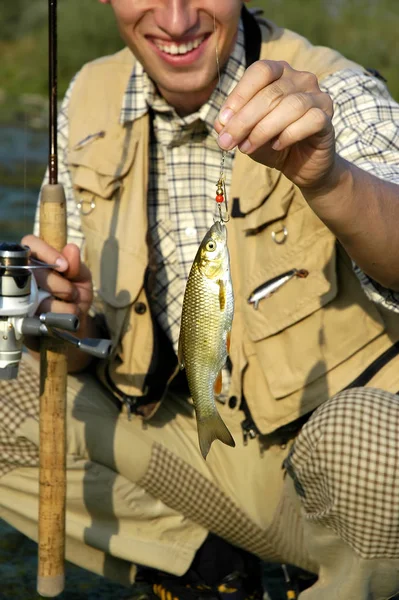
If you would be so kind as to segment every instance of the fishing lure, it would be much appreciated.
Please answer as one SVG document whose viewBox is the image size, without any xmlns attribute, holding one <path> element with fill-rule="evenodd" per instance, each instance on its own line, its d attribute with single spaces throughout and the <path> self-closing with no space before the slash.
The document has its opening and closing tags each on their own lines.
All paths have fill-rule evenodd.
<svg viewBox="0 0 399 600">
<path fill-rule="evenodd" d="M 268 280 L 256 288 L 250 295 L 248 299 L 248 303 L 253 304 L 255 309 L 257 309 L 260 301 L 261 300 L 270 296 L 282 286 L 294 277 L 305 278 L 308 276 L 308 271 L 304 269 L 298 269 L 294 268 L 269 280 Z"/>
<path fill-rule="evenodd" d="M 225 151 L 222 151 L 220 170 L 220 176 L 216 185 L 217 190 L 216 191 L 215 201 L 216 201 L 219 211 L 219 217 L 221 223 L 227 223 L 230 217 L 228 211 L 227 198 L 225 182 L 224 166 L 225 156 Z M 222 214 L 222 208 L 223 202 L 225 207 L 225 215 Z"/>
</svg>

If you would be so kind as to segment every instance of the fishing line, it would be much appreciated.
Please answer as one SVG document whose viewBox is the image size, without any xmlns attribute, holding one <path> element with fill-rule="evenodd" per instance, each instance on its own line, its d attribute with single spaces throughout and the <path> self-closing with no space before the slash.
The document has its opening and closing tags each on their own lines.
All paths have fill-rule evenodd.
<svg viewBox="0 0 399 600">
<path fill-rule="evenodd" d="M 220 174 L 216 187 L 216 195 L 215 200 L 217 204 L 219 212 L 220 221 L 224 223 L 228 222 L 230 218 L 228 211 L 227 197 L 225 181 L 224 164 L 225 163 L 226 151 L 222 149 L 221 153 Z M 215 0 L 213 1 L 213 24 L 215 39 L 215 50 L 218 81 L 218 88 L 219 96 L 221 96 L 221 78 L 220 61 L 218 47 L 218 34 L 216 28 L 216 21 Z M 224 201 L 225 207 L 225 216 L 222 215 L 222 205 Z"/>
<path fill-rule="evenodd" d="M 28 121 L 27 110 L 24 115 L 24 149 L 23 172 L 23 232 L 25 233 L 27 230 L 27 160 L 28 138 Z"/>
</svg>

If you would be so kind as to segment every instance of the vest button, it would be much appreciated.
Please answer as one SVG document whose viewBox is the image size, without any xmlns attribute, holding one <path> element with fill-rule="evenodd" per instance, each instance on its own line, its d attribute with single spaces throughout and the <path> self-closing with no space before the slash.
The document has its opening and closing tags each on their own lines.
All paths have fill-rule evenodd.
<svg viewBox="0 0 399 600">
<path fill-rule="evenodd" d="M 232 396 L 231 398 L 230 396 L 228 403 L 230 408 L 233 409 L 237 406 L 237 398 L 236 396 Z"/>
<path fill-rule="evenodd" d="M 134 309 L 137 314 L 141 315 L 145 313 L 147 309 L 146 304 L 142 302 L 138 302 L 134 304 Z"/>
</svg>

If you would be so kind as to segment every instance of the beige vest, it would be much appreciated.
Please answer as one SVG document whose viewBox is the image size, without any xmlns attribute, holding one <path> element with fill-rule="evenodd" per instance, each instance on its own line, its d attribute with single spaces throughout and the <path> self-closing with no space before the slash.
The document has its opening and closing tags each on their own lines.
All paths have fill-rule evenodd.
<svg viewBox="0 0 399 600">
<path fill-rule="evenodd" d="M 236 204 L 236 215 L 228 224 L 235 307 L 231 347 L 232 373 L 231 396 L 245 397 L 255 423 L 262 433 L 267 433 L 306 413 L 349 384 L 373 361 L 399 339 L 399 318 L 377 307 L 367 300 L 352 270 L 349 260 L 330 232 L 308 206 L 298 189 L 277 171 L 262 166 L 238 152 L 235 159 L 229 205 Z M 95 199 L 95 209 L 81 219 L 86 242 L 85 259 L 92 272 L 99 299 L 115 344 L 115 351 L 108 365 L 110 378 L 124 394 L 140 396 L 147 393 L 154 362 L 154 333 L 145 287 L 148 260 L 146 195 L 147 191 L 149 122 L 147 115 L 126 126 L 119 125 L 121 103 L 134 62 L 132 54 L 126 49 L 116 54 L 90 63 L 83 68 L 76 81 L 70 103 L 70 148 L 68 157 L 77 198 L 86 207 Z M 360 68 L 330 49 L 312 46 L 300 36 L 263 21 L 261 58 L 287 61 L 294 69 L 314 72 L 319 79 L 348 66 Z M 308 278 L 292 280 L 271 297 L 261 301 L 258 311 L 246 302 L 251 292 L 265 281 L 294 267 L 308 269 Z M 399 360 L 395 357 L 371 380 L 372 384 L 395 392 L 399 390 Z M 106 133 L 78 149 L 76 143 L 101 131 Z M 287 232 L 285 243 L 277 244 L 278 239 L 284 226 Z"/>
</svg>

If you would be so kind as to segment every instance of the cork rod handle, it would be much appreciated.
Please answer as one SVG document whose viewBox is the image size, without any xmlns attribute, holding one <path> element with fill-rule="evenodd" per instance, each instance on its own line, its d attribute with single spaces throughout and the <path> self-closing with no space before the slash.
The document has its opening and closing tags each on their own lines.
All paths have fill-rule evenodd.
<svg viewBox="0 0 399 600">
<path fill-rule="evenodd" d="M 65 582 L 64 565 L 65 546 L 66 446 L 65 414 L 66 408 L 67 360 L 64 342 L 51 338 L 43 338 L 41 343 L 40 364 L 40 409 L 39 480 L 39 537 L 37 590 L 42 597 L 55 597 L 63 591 Z M 64 190 L 60 184 L 48 184 L 42 187 L 40 207 L 40 237 L 59 251 L 66 245 L 66 211 Z"/>
</svg>

